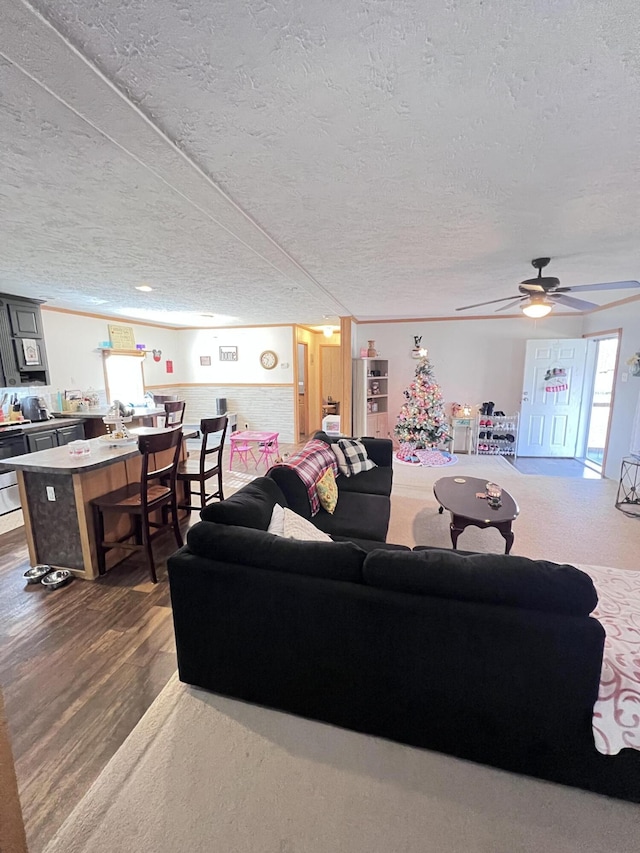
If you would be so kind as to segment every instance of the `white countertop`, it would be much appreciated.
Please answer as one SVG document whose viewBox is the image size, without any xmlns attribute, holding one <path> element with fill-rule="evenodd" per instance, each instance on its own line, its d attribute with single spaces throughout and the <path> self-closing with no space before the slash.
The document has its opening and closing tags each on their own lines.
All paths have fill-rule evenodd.
<svg viewBox="0 0 640 853">
<path fill-rule="evenodd" d="M 54 418 L 85 418 L 102 419 L 110 413 L 109 407 L 100 407 L 98 408 L 89 408 L 74 412 L 52 412 Z M 137 419 L 159 415 L 164 415 L 165 411 L 164 407 L 134 407 L 132 418 Z"/>
</svg>

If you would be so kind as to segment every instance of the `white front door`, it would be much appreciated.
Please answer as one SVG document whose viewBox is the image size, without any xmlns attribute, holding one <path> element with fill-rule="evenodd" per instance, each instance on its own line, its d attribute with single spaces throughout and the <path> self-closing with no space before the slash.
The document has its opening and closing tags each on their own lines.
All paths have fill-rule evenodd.
<svg viewBox="0 0 640 853">
<path fill-rule="evenodd" d="M 571 457 L 575 456 L 584 378 L 587 343 L 586 339 L 561 339 L 557 340 L 533 340 L 527 341 L 518 447 L 518 456 Z"/>
</svg>

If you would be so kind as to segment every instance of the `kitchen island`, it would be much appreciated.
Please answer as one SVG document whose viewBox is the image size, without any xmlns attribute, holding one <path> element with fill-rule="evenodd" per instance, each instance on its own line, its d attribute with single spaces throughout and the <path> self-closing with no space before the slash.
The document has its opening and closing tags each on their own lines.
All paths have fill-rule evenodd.
<svg viewBox="0 0 640 853">
<path fill-rule="evenodd" d="M 54 419 L 73 419 L 82 418 L 85 426 L 85 437 L 91 439 L 107 433 L 107 429 L 102 419 L 110 414 L 110 408 L 87 408 L 77 411 L 52 412 Z M 165 407 L 137 407 L 133 409 L 132 424 L 138 426 L 155 426 L 157 416 L 165 416 Z"/>
<path fill-rule="evenodd" d="M 45 563 L 57 568 L 67 568 L 76 576 L 91 580 L 98 578 L 98 568 L 91 501 L 118 488 L 140 480 L 142 458 L 136 443 L 114 446 L 99 438 L 89 439 L 91 454 L 81 457 L 71 456 L 67 446 L 51 448 L 33 453 L 16 456 L 0 461 L 0 471 L 16 470 L 31 565 Z M 109 539 L 124 535 L 129 528 L 129 519 L 116 514 L 107 514 L 105 534 Z M 130 555 L 129 551 L 114 549 L 107 554 L 107 570 Z M 172 451 L 157 455 L 157 465 L 169 460 Z M 153 428 L 140 428 L 137 433 L 158 431 Z M 182 455 L 187 457 L 183 441 Z"/>
</svg>

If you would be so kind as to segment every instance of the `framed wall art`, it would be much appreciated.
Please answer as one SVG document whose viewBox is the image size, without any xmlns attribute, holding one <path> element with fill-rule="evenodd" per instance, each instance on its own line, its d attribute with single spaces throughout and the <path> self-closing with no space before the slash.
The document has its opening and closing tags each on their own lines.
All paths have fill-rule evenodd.
<svg viewBox="0 0 640 853">
<path fill-rule="evenodd" d="M 237 346 L 219 346 L 219 357 L 220 361 L 234 362 L 238 360 L 238 350 Z"/>
</svg>

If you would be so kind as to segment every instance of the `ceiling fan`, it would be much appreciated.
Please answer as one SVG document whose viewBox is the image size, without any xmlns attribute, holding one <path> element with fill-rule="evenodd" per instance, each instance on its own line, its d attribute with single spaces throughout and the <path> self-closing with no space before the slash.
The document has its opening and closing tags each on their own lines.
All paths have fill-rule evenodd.
<svg viewBox="0 0 640 853">
<path fill-rule="evenodd" d="M 633 280 L 629 281 L 607 282 L 569 287 L 560 287 L 560 280 L 555 277 L 542 275 L 542 271 L 550 262 L 550 258 L 544 257 L 531 260 L 533 267 L 539 271 L 537 277 L 522 281 L 518 287 L 521 295 L 516 297 L 512 296 L 457 308 L 456 312 L 500 302 L 509 302 L 496 310 L 496 313 L 519 305 L 524 314 L 532 318 L 540 318 L 546 316 L 557 303 L 576 310 L 589 310 L 600 306 L 598 304 L 566 295 L 567 293 L 634 288 L 640 288 L 640 282 Z"/>
</svg>

